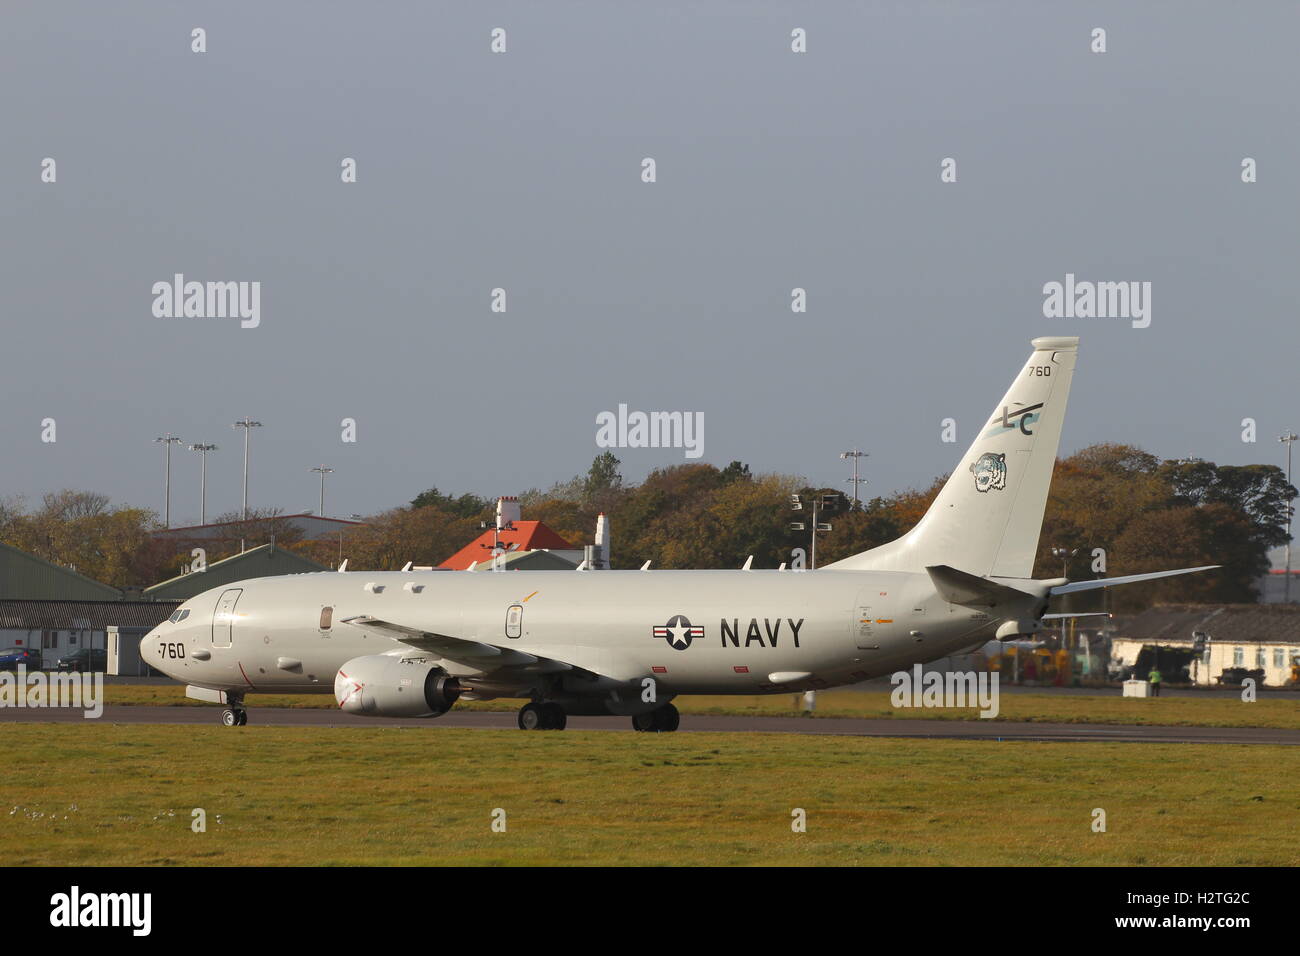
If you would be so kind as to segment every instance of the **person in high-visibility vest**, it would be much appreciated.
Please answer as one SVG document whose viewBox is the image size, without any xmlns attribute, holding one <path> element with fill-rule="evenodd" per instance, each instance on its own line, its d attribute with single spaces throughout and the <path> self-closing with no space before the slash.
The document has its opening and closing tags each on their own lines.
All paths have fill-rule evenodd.
<svg viewBox="0 0 1300 956">
<path fill-rule="evenodd" d="M 1158 697 L 1160 690 L 1160 685 L 1162 677 L 1158 669 L 1153 666 L 1149 673 L 1149 680 L 1151 692 L 1151 696 Z"/>
</svg>

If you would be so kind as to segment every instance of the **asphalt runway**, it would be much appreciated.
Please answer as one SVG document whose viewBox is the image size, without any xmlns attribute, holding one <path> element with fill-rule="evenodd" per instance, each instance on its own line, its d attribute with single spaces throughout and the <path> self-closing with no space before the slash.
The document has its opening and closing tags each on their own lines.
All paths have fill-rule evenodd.
<svg viewBox="0 0 1300 956">
<path fill-rule="evenodd" d="M 1000 694 L 1013 694 L 1114 697 L 1121 695 L 1121 688 L 1117 685 L 1078 687 L 1040 686 L 999 683 Z M 1209 688 L 1176 687 L 1165 684 L 1161 691 L 1161 697 L 1210 698 L 1235 699 L 1241 696 L 1241 687 L 1219 687 Z M 148 686 L 179 686 L 173 678 L 158 676 L 129 676 L 105 675 L 105 685 Z M 852 691 L 859 692 L 890 693 L 894 686 L 888 678 L 877 678 L 869 681 L 832 688 L 829 692 Z M 1300 688 L 1284 688 L 1264 687 L 1258 689 L 1263 699 L 1300 700 Z"/>
<path fill-rule="evenodd" d="M 680 732 L 787 733 L 907 738 L 1019 741 L 1262 744 L 1300 746 L 1300 730 L 1269 728 L 1232 728 L 939 720 L 713 716 L 682 714 Z M 259 708 L 248 707 L 249 726 L 332 727 L 377 727 L 503 729 L 517 730 L 515 713 L 455 711 L 440 718 L 383 720 L 349 715 L 336 710 Z M 98 723 L 137 724 L 219 725 L 220 706 L 106 706 Z M 26 722 L 87 723 L 80 710 L 0 708 L 0 722 Z M 569 717 L 568 729 L 632 732 L 629 717 Z"/>
</svg>

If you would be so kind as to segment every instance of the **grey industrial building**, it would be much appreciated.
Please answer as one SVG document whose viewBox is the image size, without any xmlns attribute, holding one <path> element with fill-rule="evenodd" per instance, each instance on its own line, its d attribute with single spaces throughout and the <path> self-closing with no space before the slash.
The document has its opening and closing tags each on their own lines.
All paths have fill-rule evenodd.
<svg viewBox="0 0 1300 956">
<path fill-rule="evenodd" d="M 9 545 L 0 542 L 0 648 L 26 647 L 40 652 L 42 667 L 53 667 L 60 657 L 87 647 L 109 651 L 109 673 L 118 673 L 118 662 L 125 662 L 123 673 L 139 673 L 138 642 L 143 635 L 167 619 L 178 604 L 206 590 L 238 580 L 284 574 L 326 570 L 322 565 L 270 543 L 210 564 L 204 570 L 182 575 L 144 589 L 143 600 L 128 600 L 122 591 Z"/>
<path fill-rule="evenodd" d="M 321 564 L 271 543 L 247 550 L 207 565 L 205 570 L 182 574 L 144 589 L 143 596 L 154 601 L 184 601 L 210 589 L 241 580 L 260 577 L 331 570 Z"/>
<path fill-rule="evenodd" d="M 159 624 L 171 614 L 177 602 L 127 601 L 118 589 L 6 544 L 0 542 L 0 647 L 26 647 L 40 652 L 43 667 L 53 667 L 59 657 L 84 648 L 107 649 L 107 635 L 110 625 L 146 630 Z"/>
<path fill-rule="evenodd" d="M 53 668 L 59 657 L 84 648 L 107 649 L 109 628 L 118 627 L 144 633 L 166 620 L 179 602 L 162 601 L 8 600 L 0 600 L 0 647 L 25 646 L 41 652 L 43 668 Z"/>
</svg>

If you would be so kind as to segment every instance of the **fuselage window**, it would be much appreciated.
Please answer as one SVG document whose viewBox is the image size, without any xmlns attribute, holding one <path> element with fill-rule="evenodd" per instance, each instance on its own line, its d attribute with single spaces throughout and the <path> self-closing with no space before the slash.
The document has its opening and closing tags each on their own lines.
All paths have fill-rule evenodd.
<svg viewBox="0 0 1300 956">
<path fill-rule="evenodd" d="M 322 630 L 330 630 L 332 626 L 332 618 L 333 606 L 328 606 L 321 608 L 319 628 Z"/>
</svg>

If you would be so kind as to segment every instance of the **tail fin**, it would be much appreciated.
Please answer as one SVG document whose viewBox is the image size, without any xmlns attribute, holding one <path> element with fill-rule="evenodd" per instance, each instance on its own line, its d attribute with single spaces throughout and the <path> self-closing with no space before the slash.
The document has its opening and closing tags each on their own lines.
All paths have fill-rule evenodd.
<svg viewBox="0 0 1300 956">
<path fill-rule="evenodd" d="M 921 521 L 899 540 L 825 566 L 842 569 L 923 571 L 929 566 L 946 565 L 980 576 L 1027 577 L 1031 576 L 1077 354 L 1078 337 L 1046 337 L 1033 340 L 1032 354 Z"/>
</svg>

